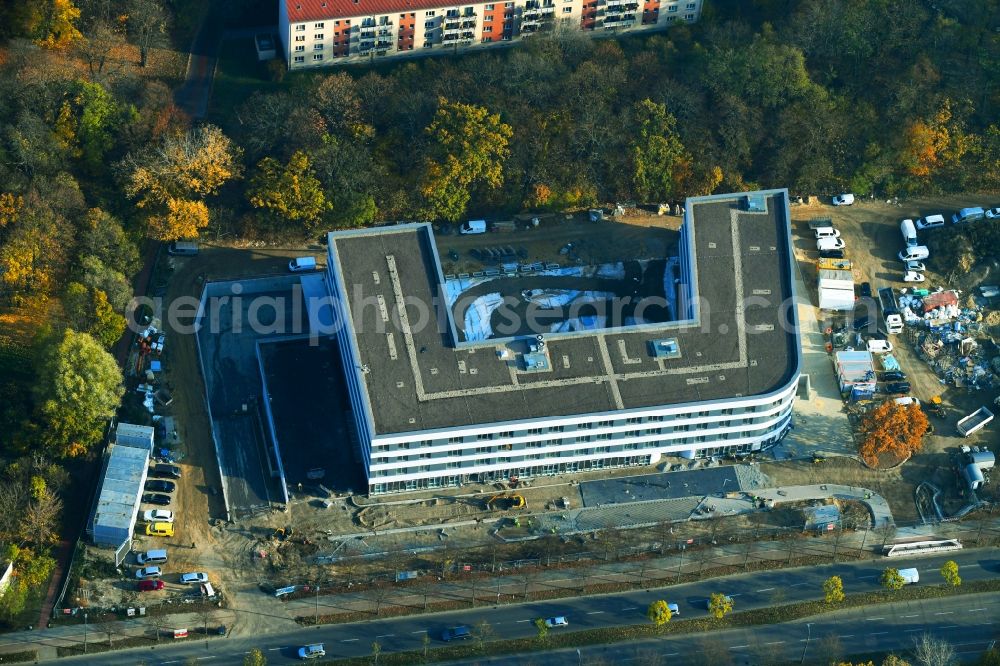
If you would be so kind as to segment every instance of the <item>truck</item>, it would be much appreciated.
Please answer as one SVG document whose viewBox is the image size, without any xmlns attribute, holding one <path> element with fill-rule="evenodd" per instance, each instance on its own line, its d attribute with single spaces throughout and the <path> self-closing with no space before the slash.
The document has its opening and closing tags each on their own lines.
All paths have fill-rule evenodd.
<svg viewBox="0 0 1000 666">
<path fill-rule="evenodd" d="M 893 288 L 881 288 L 878 290 L 879 304 L 887 333 L 892 334 L 896 334 L 901 333 L 904 327 L 902 318 L 899 313 L 898 305 Z"/>
<path fill-rule="evenodd" d="M 975 412 L 959 420 L 956 427 L 962 436 L 967 437 L 980 430 L 993 420 L 994 415 L 987 407 L 983 406 Z"/>
<path fill-rule="evenodd" d="M 850 271 L 838 270 L 820 269 L 818 281 L 819 309 L 823 310 L 842 311 L 852 311 L 855 303 L 855 293 L 853 275 Z"/>
<path fill-rule="evenodd" d="M 816 218 L 809 220 L 808 224 L 810 229 L 814 231 L 821 228 L 832 227 L 832 218 Z"/>
<path fill-rule="evenodd" d="M 470 220 L 463 223 L 460 227 L 460 234 L 479 234 L 486 233 L 487 229 L 486 220 Z"/>
</svg>

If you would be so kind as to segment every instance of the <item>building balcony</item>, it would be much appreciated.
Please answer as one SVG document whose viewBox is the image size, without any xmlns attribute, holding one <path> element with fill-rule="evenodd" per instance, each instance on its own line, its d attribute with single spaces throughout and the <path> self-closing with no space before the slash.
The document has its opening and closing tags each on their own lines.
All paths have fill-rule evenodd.
<svg viewBox="0 0 1000 666">
<path fill-rule="evenodd" d="M 632 15 L 613 15 L 605 17 L 601 25 L 606 29 L 613 29 L 626 27 L 630 27 L 636 23 L 636 17 Z"/>
</svg>

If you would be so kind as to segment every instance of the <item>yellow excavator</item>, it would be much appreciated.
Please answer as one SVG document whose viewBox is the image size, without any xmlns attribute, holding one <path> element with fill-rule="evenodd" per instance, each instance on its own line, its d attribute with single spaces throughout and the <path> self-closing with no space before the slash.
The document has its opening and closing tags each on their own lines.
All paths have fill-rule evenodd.
<svg viewBox="0 0 1000 666">
<path fill-rule="evenodd" d="M 519 494 L 503 494 L 490 497 L 486 503 L 487 509 L 496 511 L 511 510 L 518 510 L 526 508 L 526 502 L 523 496 Z"/>
</svg>

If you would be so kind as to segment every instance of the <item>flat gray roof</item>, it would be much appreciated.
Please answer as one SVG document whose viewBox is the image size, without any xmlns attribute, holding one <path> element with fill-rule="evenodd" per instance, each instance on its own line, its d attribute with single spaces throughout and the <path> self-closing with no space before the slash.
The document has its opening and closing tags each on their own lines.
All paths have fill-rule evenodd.
<svg viewBox="0 0 1000 666">
<path fill-rule="evenodd" d="M 686 213 L 697 314 L 695 320 L 597 331 L 544 335 L 552 370 L 524 372 L 520 357 L 527 349 L 527 339 L 459 343 L 441 292 L 443 280 L 430 226 L 422 224 L 329 234 L 333 264 L 351 312 L 352 333 L 360 368 L 346 370 L 359 373 L 365 386 L 376 436 L 511 421 L 617 411 L 766 394 L 786 386 L 798 371 L 798 341 L 791 275 L 789 225 L 785 190 L 762 192 L 768 211 L 761 213 L 746 212 L 746 194 L 722 195 L 689 199 Z M 677 340 L 680 358 L 655 358 L 649 342 L 665 338 Z M 438 304 L 426 314 L 432 320 L 420 327 L 420 308 L 413 303 Z M 400 302 L 406 302 L 405 321 L 398 315 Z"/>
</svg>

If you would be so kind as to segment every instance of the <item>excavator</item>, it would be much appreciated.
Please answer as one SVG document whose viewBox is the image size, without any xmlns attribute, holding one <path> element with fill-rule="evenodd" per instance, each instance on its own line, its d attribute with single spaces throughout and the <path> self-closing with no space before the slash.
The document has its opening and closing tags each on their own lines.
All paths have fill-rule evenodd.
<svg viewBox="0 0 1000 666">
<path fill-rule="evenodd" d="M 502 494 L 490 497 L 486 503 L 486 508 L 490 510 L 500 511 L 509 510 L 518 510 L 526 508 L 526 502 L 523 496 L 519 494 Z"/>
</svg>

